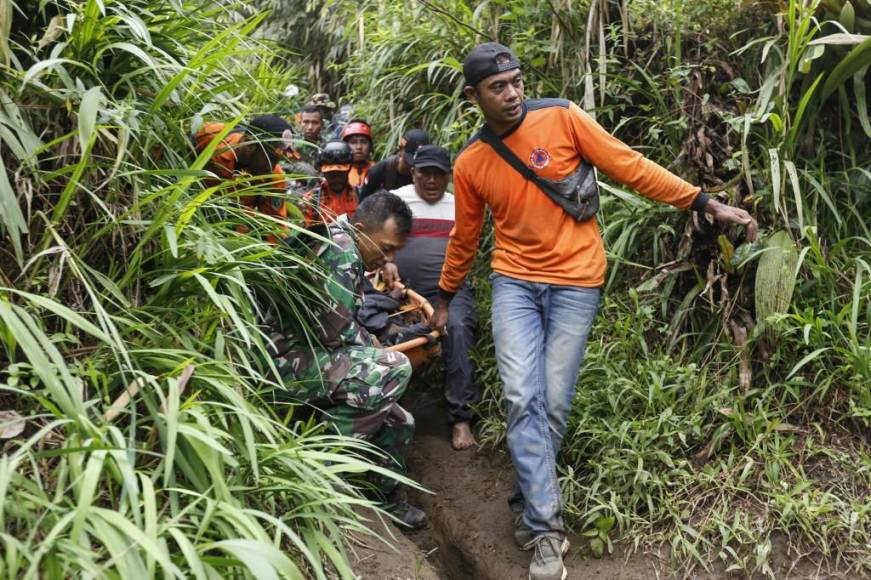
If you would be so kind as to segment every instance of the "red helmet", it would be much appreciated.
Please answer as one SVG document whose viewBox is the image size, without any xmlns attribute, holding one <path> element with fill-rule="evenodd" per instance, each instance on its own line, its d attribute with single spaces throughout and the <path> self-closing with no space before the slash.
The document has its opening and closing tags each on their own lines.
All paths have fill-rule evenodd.
<svg viewBox="0 0 871 580">
<path fill-rule="evenodd" d="M 371 142 L 372 138 L 371 128 L 368 123 L 362 120 L 352 120 L 346 125 L 341 134 L 341 139 L 345 140 L 354 135 L 362 135 L 367 137 Z"/>
</svg>

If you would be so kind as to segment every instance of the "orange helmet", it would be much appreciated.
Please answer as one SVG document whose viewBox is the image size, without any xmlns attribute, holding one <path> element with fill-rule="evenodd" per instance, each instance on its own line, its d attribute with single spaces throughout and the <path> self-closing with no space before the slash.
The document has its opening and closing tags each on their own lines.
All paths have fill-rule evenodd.
<svg viewBox="0 0 871 580">
<path fill-rule="evenodd" d="M 341 138 L 343 141 L 354 135 L 362 135 L 367 137 L 371 142 L 372 138 L 371 128 L 366 121 L 357 119 L 359 120 L 353 120 L 348 123 L 342 131 Z"/>
</svg>

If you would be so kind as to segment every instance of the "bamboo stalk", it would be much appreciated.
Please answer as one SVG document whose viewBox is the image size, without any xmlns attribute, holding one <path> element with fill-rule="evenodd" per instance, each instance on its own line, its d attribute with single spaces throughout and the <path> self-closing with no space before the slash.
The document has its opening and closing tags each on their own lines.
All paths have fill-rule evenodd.
<svg viewBox="0 0 871 580">
<path fill-rule="evenodd" d="M 106 422 L 113 421 L 121 411 L 127 407 L 132 397 L 136 395 L 144 385 L 145 381 L 142 377 L 138 377 L 128 385 L 124 392 L 114 401 L 104 415 L 102 419 Z"/>
<path fill-rule="evenodd" d="M 423 304 L 417 304 L 412 306 L 402 308 L 396 312 L 393 313 L 387 316 L 390 318 L 419 310 L 423 308 Z"/>
<path fill-rule="evenodd" d="M 193 374 L 195 369 L 194 365 L 187 365 L 182 372 L 178 380 L 179 396 L 181 396 L 185 390 L 186 386 Z M 161 405 L 161 412 L 165 412 L 165 405 Z"/>
<path fill-rule="evenodd" d="M 114 401 L 104 415 L 103 420 L 107 422 L 115 419 L 129 404 L 131 400 L 141 389 L 145 383 L 145 378 L 138 377 L 128 385 L 124 392 Z M 183 393 L 186 386 L 193 374 L 195 369 L 194 365 L 188 365 L 182 372 L 179 378 L 179 394 Z M 165 411 L 162 405 L 160 410 Z"/>
</svg>

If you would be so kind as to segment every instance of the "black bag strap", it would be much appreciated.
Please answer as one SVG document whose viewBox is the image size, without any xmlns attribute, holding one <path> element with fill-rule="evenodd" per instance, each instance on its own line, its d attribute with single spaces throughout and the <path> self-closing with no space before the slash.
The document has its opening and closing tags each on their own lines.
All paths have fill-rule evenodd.
<svg viewBox="0 0 871 580">
<path fill-rule="evenodd" d="M 535 173 L 532 169 L 527 166 L 505 145 L 501 138 L 496 135 L 485 125 L 478 133 L 479 139 L 491 146 L 500 157 L 528 181 L 532 182 L 553 202 L 560 207 L 569 215 L 578 221 L 584 221 L 593 217 L 599 208 L 599 202 L 598 187 L 595 181 L 595 167 L 592 168 L 593 187 L 591 196 L 582 203 L 572 201 L 560 193 L 558 189 L 551 182 Z M 583 160 L 576 171 L 582 171 L 585 167 Z M 580 178 L 585 182 L 586 178 L 583 173 Z M 590 176 L 589 171 L 585 176 Z"/>
<path fill-rule="evenodd" d="M 494 133 L 485 125 L 479 132 L 479 138 L 484 142 L 491 146 L 508 164 L 527 180 L 534 183 L 549 197 L 562 206 L 563 204 L 557 199 L 561 199 L 558 193 L 556 192 L 530 168 L 519 159 L 504 143 L 501 138 Z"/>
</svg>

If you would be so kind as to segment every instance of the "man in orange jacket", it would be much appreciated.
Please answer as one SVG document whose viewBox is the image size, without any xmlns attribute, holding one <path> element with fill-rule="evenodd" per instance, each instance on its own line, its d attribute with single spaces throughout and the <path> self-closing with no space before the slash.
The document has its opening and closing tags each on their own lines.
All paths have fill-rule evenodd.
<svg viewBox="0 0 871 580">
<path fill-rule="evenodd" d="M 293 134 L 291 125 L 280 117 L 272 115 L 256 116 L 248 122 L 235 127 L 222 138 L 206 167 L 221 180 L 229 180 L 263 177 L 239 184 L 246 188 L 258 188 L 264 191 L 239 196 L 240 201 L 249 212 L 257 212 L 283 220 L 287 219 L 285 193 L 286 185 L 283 171 L 279 164 L 281 160 L 296 157 L 291 145 Z M 205 149 L 226 127 L 224 123 L 210 122 L 205 124 L 194 136 L 195 149 L 199 152 Z M 239 230 L 243 233 L 248 231 L 246 227 L 240 225 Z M 211 185 L 218 183 L 213 179 Z"/>
<path fill-rule="evenodd" d="M 353 215 L 358 205 L 356 190 L 349 183 L 349 174 L 352 163 L 352 153 L 348 145 L 342 141 L 331 141 L 324 146 L 320 153 L 318 161 L 318 169 L 324 176 L 319 186 L 306 194 L 304 198 L 305 206 L 303 210 L 305 217 L 305 224 L 307 228 L 319 223 L 328 224 L 332 222 L 339 216 L 344 214 Z"/>
<path fill-rule="evenodd" d="M 481 108 L 488 130 L 537 177 L 530 180 L 480 137 L 471 139 L 454 163 L 455 219 L 439 283 L 440 289 L 432 324 L 443 329 L 448 317 L 448 305 L 468 274 L 476 253 L 486 208 L 491 210 L 495 236 L 492 264 L 492 327 L 498 368 L 507 405 L 507 443 L 516 474 L 516 491 L 510 502 L 516 516 L 515 538 L 524 549 L 534 550 L 529 572 L 530 580 L 562 580 L 568 575 L 562 559 L 568 548 L 562 516 L 556 461 L 571 406 L 588 335 L 598 308 L 606 265 L 603 242 L 595 218 L 578 221 L 540 189 L 537 180 L 560 180 L 574 174 L 583 161 L 592 164 L 612 179 L 633 188 L 646 197 L 684 209 L 710 213 L 714 220 L 746 226 L 748 239 L 755 239 L 757 224 L 746 211 L 720 203 L 616 139 L 573 103 L 562 99 L 524 100 L 520 64 L 509 49 L 495 42 L 476 46 L 464 60 L 465 96 Z"/>
<path fill-rule="evenodd" d="M 370 159 L 373 145 L 371 127 L 364 119 L 352 119 L 341 132 L 341 140 L 348 144 L 352 153 L 352 162 L 349 174 L 349 182 L 358 194 L 363 184 L 368 171 L 375 163 Z"/>
</svg>

